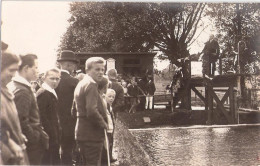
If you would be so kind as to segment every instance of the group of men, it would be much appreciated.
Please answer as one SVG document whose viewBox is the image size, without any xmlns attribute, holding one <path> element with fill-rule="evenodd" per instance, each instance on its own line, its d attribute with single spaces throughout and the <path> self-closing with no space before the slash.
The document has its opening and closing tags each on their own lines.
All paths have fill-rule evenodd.
<svg viewBox="0 0 260 166">
<path fill-rule="evenodd" d="M 84 165 L 100 165 L 106 130 L 108 129 L 108 124 L 104 104 L 98 88 L 100 81 L 104 79 L 105 61 L 102 57 L 95 57 L 89 58 L 86 62 L 86 76 L 80 81 L 70 75 L 76 68 L 78 62 L 73 51 L 63 51 L 58 60 L 61 69 L 53 68 L 45 72 L 41 86 L 35 94 L 30 83 L 38 78 L 38 63 L 37 56 L 33 54 L 29 54 L 18 57 L 10 53 L 3 53 L 2 57 L 1 72 L 1 109 L 2 113 L 1 118 L 1 136 L 5 139 L 1 140 L 2 160 L 3 164 L 20 164 L 43 165 L 74 165 L 73 161 L 77 161 L 79 156 L 84 159 Z M 112 106 L 114 111 L 118 111 L 124 104 L 123 96 L 124 94 L 123 89 L 112 77 L 110 87 L 115 89 L 115 101 Z M 108 77 L 116 75 L 115 71 L 108 71 Z M 74 115 L 72 110 L 77 111 Z M 80 154 L 75 154 L 78 150 Z M 8 88 L 12 90 L 11 94 Z"/>
</svg>

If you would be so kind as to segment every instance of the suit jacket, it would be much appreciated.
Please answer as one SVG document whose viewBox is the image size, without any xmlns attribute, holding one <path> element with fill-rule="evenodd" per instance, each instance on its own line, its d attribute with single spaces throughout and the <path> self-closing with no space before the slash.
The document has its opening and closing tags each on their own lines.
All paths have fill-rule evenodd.
<svg viewBox="0 0 260 166">
<path fill-rule="evenodd" d="M 75 129 L 75 139 L 81 141 L 96 142 L 100 142 L 104 141 L 104 131 L 107 127 L 106 108 L 106 106 L 101 95 L 99 94 L 98 90 L 98 86 L 96 82 L 90 77 L 87 74 L 82 81 L 80 81 L 75 90 L 74 97 L 77 113 L 77 121 Z"/>
<path fill-rule="evenodd" d="M 149 95 L 154 95 L 156 89 L 155 86 L 154 82 L 150 81 L 149 81 L 146 86 L 146 93 Z"/>
<path fill-rule="evenodd" d="M 78 79 L 74 78 L 67 73 L 65 72 L 61 72 L 61 78 L 60 82 L 58 86 L 55 90 L 57 94 L 58 98 L 58 115 L 60 120 L 60 124 L 62 129 L 62 137 L 74 137 L 74 132 L 76 120 L 71 115 L 71 111 L 73 99 L 74 90 L 78 83 Z"/>
<path fill-rule="evenodd" d="M 35 95 L 30 87 L 22 83 L 15 81 L 14 82 L 14 92 L 13 90 L 15 97 L 14 99 L 16 106 L 23 134 L 25 135 L 28 140 L 27 144 L 28 148 L 32 147 L 38 147 L 39 144 L 43 144 L 43 146 L 47 147 L 48 145 L 48 136 L 43 130 L 40 119 L 39 111 Z"/>
<path fill-rule="evenodd" d="M 117 82 L 115 81 L 117 80 L 111 80 L 112 84 L 111 82 L 111 86 L 110 88 L 114 90 L 116 93 L 115 99 L 112 105 L 113 107 L 113 111 L 117 112 L 120 111 L 121 111 L 122 107 L 124 104 L 124 91 L 122 86 Z"/>
<path fill-rule="evenodd" d="M 44 129 L 47 133 L 49 135 L 50 139 L 49 141 L 50 145 L 55 145 L 59 144 L 60 138 L 60 128 L 58 116 L 57 103 L 58 101 L 56 97 L 50 92 L 42 88 L 41 88 L 37 91 L 36 96 L 37 94 L 37 100 L 39 108 L 42 124 L 44 128 Z"/>
<path fill-rule="evenodd" d="M 220 50 L 218 42 L 214 40 L 210 41 L 209 41 L 205 43 L 205 46 L 203 50 L 204 54 L 203 58 L 209 58 L 210 61 L 216 61 L 219 56 Z M 209 57 L 204 57 L 207 56 Z"/>
</svg>

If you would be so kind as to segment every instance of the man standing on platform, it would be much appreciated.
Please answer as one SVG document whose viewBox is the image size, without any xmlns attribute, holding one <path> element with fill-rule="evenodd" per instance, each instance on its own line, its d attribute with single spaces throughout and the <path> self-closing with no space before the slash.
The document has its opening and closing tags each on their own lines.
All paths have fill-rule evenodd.
<svg viewBox="0 0 260 166">
<path fill-rule="evenodd" d="M 37 56 L 33 54 L 29 54 L 20 57 L 22 62 L 19 68 L 18 75 L 13 78 L 13 92 L 15 96 L 14 100 L 16 105 L 17 110 L 21 125 L 22 131 L 28 140 L 27 146 L 27 150 L 29 161 L 31 165 L 39 165 L 42 159 L 44 150 L 48 148 L 49 138 L 47 134 L 43 130 L 40 119 L 39 111 L 37 103 L 36 98 L 32 89 L 31 81 L 35 81 L 38 76 L 38 65 Z"/>
<path fill-rule="evenodd" d="M 71 74 L 76 68 L 78 62 L 75 55 L 73 51 L 66 50 L 61 53 L 60 57 L 57 61 L 59 62 L 61 69 L 61 77 L 60 82 L 56 90 L 57 95 L 58 99 L 58 113 L 62 130 L 61 141 L 61 151 L 62 149 L 61 157 L 61 161 L 62 165 L 72 165 L 73 152 L 75 145 L 74 132 L 76 120 L 72 117 L 71 112 L 72 105 L 74 92 L 75 88 L 79 82 L 78 79 L 72 77 Z"/>
<path fill-rule="evenodd" d="M 205 46 L 202 52 L 204 53 L 203 58 L 202 64 L 203 68 L 203 75 L 214 76 L 216 68 L 216 61 L 218 60 L 220 51 L 219 45 L 214 35 L 211 35 L 208 42 L 205 43 Z"/>
</svg>

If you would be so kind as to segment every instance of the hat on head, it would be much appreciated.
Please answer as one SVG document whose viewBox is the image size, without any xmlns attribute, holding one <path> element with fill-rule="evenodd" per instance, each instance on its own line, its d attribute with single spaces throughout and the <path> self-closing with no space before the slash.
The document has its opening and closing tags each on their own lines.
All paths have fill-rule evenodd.
<svg viewBox="0 0 260 166">
<path fill-rule="evenodd" d="M 65 61 L 69 61 L 73 62 L 78 63 L 78 60 L 77 60 L 75 55 L 73 51 L 67 50 L 63 50 L 65 51 L 62 51 L 58 60 L 57 59 L 58 62 Z"/>
<path fill-rule="evenodd" d="M 108 70 L 107 74 L 110 80 L 111 79 L 117 79 L 117 70 L 115 69 L 112 69 Z"/>
</svg>

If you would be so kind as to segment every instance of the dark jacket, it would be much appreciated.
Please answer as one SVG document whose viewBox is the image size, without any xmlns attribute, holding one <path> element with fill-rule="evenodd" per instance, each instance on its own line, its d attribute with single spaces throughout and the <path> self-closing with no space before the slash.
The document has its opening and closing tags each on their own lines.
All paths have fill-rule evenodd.
<svg viewBox="0 0 260 166">
<path fill-rule="evenodd" d="M 204 54 L 203 58 L 207 58 L 205 57 L 208 56 L 210 62 L 215 61 L 218 59 L 220 51 L 219 45 L 217 41 L 214 40 L 206 42 L 203 50 Z"/>
<path fill-rule="evenodd" d="M 153 81 L 149 81 L 146 85 L 146 94 L 150 95 L 154 95 L 155 91 L 156 90 L 155 85 Z"/>
<path fill-rule="evenodd" d="M 110 88 L 114 90 L 116 93 L 115 99 L 112 105 L 113 109 L 114 112 L 123 111 L 121 110 L 123 105 L 124 105 L 124 91 L 122 86 L 115 80 L 110 80 L 111 82 Z"/>
<path fill-rule="evenodd" d="M 6 87 L 1 87 L 1 144 L 1 152 L 2 156 L 3 164 L 7 165 L 12 164 L 17 164 L 29 165 L 28 161 L 27 154 L 25 154 L 23 159 L 20 161 L 17 160 L 15 155 L 12 149 L 9 144 L 9 139 L 11 139 L 18 145 L 22 148 L 25 148 L 25 144 L 24 140 L 22 136 L 22 132 L 21 130 L 20 123 L 15 105 L 14 100 L 13 102 L 13 97 Z"/>
<path fill-rule="evenodd" d="M 137 85 L 133 86 L 134 85 L 130 85 L 126 88 L 128 89 L 128 94 L 133 97 L 138 97 L 139 91 L 138 86 Z"/>
<path fill-rule="evenodd" d="M 61 72 L 61 78 L 60 82 L 58 86 L 55 90 L 57 94 L 58 98 L 58 115 L 60 120 L 60 124 L 62 129 L 62 137 L 74 137 L 74 131 L 76 120 L 71 115 L 71 111 L 73 99 L 74 90 L 78 83 L 78 79 L 74 78 L 67 73 L 65 72 Z"/>
<path fill-rule="evenodd" d="M 37 148 L 39 144 L 41 144 L 45 147 L 47 147 L 49 137 L 47 135 L 43 130 L 43 128 L 40 121 L 39 111 L 37 103 L 36 98 L 31 88 L 31 87 L 28 86 L 19 82 L 13 81 L 15 87 L 14 92 L 13 90 L 15 96 L 14 100 L 16 105 L 20 121 L 23 134 L 25 135 L 28 140 L 28 148 L 37 146 Z"/>
<path fill-rule="evenodd" d="M 85 76 L 83 80 L 79 82 L 75 90 L 74 97 L 77 113 L 77 121 L 75 129 L 75 139 L 79 141 L 96 142 L 100 142 L 104 141 L 104 131 L 107 127 L 106 106 L 102 98 L 98 91 L 98 86 L 92 78 L 88 76 Z"/>
<path fill-rule="evenodd" d="M 58 116 L 57 103 L 58 102 L 55 96 L 50 92 L 42 88 L 41 88 L 37 91 L 36 96 L 37 94 L 37 100 L 41 118 L 42 124 L 45 130 L 49 136 L 50 140 L 49 139 L 50 146 L 59 144 L 60 138 L 60 128 Z"/>
</svg>

